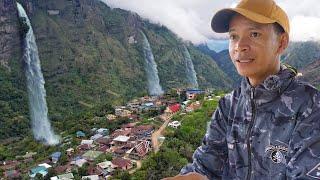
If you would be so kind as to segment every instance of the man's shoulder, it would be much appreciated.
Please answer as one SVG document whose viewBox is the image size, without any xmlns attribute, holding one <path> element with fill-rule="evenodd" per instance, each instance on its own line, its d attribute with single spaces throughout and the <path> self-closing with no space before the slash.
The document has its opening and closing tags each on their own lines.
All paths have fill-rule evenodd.
<svg viewBox="0 0 320 180">
<path fill-rule="evenodd" d="M 287 92 L 291 92 L 296 95 L 300 95 L 304 96 L 309 95 L 310 97 L 317 96 L 320 94 L 319 90 L 309 83 L 300 79 L 295 79 L 293 82 L 292 86 L 289 88 L 288 88 Z"/>
</svg>

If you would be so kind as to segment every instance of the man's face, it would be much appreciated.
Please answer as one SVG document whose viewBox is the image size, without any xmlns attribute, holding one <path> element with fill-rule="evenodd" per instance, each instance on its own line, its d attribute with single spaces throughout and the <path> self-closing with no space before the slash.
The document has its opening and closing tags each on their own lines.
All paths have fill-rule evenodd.
<svg viewBox="0 0 320 180">
<path fill-rule="evenodd" d="M 239 74 L 249 78 L 251 84 L 256 82 L 260 83 L 268 76 L 272 74 L 276 74 L 279 70 L 280 66 L 279 57 L 280 52 L 279 51 L 280 42 L 279 37 L 274 30 L 273 24 L 262 24 L 252 21 L 241 15 L 236 14 L 232 19 L 229 24 L 229 53 L 232 60 Z"/>
</svg>

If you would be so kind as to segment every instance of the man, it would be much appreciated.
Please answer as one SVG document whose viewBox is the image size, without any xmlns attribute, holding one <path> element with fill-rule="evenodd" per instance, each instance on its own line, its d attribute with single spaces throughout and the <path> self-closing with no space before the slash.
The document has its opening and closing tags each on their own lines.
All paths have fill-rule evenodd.
<svg viewBox="0 0 320 180">
<path fill-rule="evenodd" d="M 220 100 L 202 144 L 195 152 L 193 156 L 193 163 L 188 165 L 181 170 L 181 174 L 172 179 L 259 179 L 320 179 L 320 93 L 313 87 L 296 79 L 296 70 L 289 66 L 281 65 L 280 56 L 287 47 L 289 40 L 289 21 L 285 12 L 271 0 L 243 0 L 234 8 L 224 9 L 216 13 L 212 20 L 212 29 L 217 33 L 229 32 L 229 54 L 239 74 L 244 77 L 240 87 L 228 94 Z"/>
</svg>

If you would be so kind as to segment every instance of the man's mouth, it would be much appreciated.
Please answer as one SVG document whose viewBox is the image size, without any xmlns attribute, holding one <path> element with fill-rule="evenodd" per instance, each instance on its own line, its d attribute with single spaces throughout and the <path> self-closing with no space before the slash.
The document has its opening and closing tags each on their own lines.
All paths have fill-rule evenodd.
<svg viewBox="0 0 320 180">
<path fill-rule="evenodd" d="M 237 59 L 236 62 L 241 63 L 249 63 L 255 60 L 251 58 L 248 59 Z"/>
</svg>

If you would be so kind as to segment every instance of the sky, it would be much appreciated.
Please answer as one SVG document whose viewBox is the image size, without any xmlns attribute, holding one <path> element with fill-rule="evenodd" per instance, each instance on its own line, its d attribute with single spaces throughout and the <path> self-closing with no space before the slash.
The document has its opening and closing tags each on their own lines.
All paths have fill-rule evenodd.
<svg viewBox="0 0 320 180">
<path fill-rule="evenodd" d="M 211 39 L 222 39 L 226 37 L 226 34 L 219 34 L 215 33 L 211 30 L 210 23 L 212 17 L 216 11 L 223 8 L 234 7 L 239 0 L 100 0 L 113 8 L 120 8 L 134 12 L 153 23 L 164 25 L 184 40 L 197 44 L 204 43 Z M 300 41 L 315 40 L 320 41 L 320 0 L 307 0 L 303 1 L 299 0 L 274 0 L 278 5 L 286 11 L 289 17 L 291 29 L 290 36 L 290 41 Z"/>
</svg>

